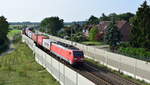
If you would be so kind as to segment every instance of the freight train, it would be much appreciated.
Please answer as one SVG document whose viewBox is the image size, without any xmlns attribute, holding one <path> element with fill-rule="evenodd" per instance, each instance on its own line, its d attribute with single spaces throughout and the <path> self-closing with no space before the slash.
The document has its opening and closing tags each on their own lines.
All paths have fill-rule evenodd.
<svg viewBox="0 0 150 85">
<path fill-rule="evenodd" d="M 22 32 L 24 34 L 28 37 L 32 39 L 36 45 L 41 46 L 46 49 L 50 52 L 52 53 L 61 59 L 62 59 L 72 65 L 82 64 L 84 59 L 84 55 L 83 51 L 71 45 L 66 44 L 58 41 L 53 40 L 44 35 L 34 33 L 30 28 L 25 28 L 27 29 L 23 29 Z"/>
</svg>

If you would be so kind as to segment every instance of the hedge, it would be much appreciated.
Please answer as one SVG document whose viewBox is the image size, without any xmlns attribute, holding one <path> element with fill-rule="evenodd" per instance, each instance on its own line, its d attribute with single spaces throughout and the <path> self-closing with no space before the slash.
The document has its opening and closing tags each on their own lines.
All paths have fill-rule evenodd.
<svg viewBox="0 0 150 85">
<path fill-rule="evenodd" d="M 121 47 L 118 49 L 119 53 L 120 53 L 124 55 L 128 56 L 142 60 L 144 60 L 150 62 L 150 51 L 147 51 L 143 48 L 139 48 L 125 47 Z"/>
<path fill-rule="evenodd" d="M 0 54 L 5 51 L 9 48 L 9 40 L 7 39 L 5 39 L 3 44 L 0 45 Z"/>
</svg>

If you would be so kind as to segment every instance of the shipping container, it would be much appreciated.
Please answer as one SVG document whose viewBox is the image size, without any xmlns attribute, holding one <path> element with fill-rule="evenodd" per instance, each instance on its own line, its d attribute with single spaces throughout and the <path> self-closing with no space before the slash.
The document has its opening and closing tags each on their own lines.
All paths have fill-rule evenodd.
<svg viewBox="0 0 150 85">
<path fill-rule="evenodd" d="M 43 40 L 43 39 L 47 39 L 47 37 L 42 35 L 38 35 L 37 38 L 37 43 L 42 46 Z"/>
<path fill-rule="evenodd" d="M 33 35 L 32 31 L 28 30 L 27 33 L 28 37 L 31 38 L 32 38 L 32 33 Z"/>
<path fill-rule="evenodd" d="M 43 41 L 42 46 L 47 49 L 50 50 L 50 48 L 51 44 L 55 42 L 54 40 L 48 39 L 43 39 Z"/>
<path fill-rule="evenodd" d="M 33 33 L 32 36 L 32 40 L 36 42 L 37 40 L 37 34 Z"/>
</svg>

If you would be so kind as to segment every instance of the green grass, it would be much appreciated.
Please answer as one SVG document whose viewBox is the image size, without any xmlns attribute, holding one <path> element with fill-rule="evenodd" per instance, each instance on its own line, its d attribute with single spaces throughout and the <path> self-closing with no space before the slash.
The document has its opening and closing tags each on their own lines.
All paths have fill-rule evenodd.
<svg viewBox="0 0 150 85">
<path fill-rule="evenodd" d="M 17 49 L 13 52 L 5 56 L 0 57 L 0 85 L 59 85 L 59 82 L 54 79 L 43 67 L 36 63 L 36 62 L 33 55 L 31 50 L 30 50 L 26 44 L 22 43 L 18 42 L 20 43 L 15 44 L 16 48 Z"/>
<path fill-rule="evenodd" d="M 104 43 L 99 41 L 85 41 L 80 43 L 83 43 L 81 44 L 90 45 L 104 45 Z"/>
<path fill-rule="evenodd" d="M 21 33 L 21 30 L 11 30 L 7 33 L 9 34 L 7 35 L 9 38 Z"/>
<path fill-rule="evenodd" d="M 9 28 L 20 27 L 22 27 L 22 25 L 9 25 Z"/>
<path fill-rule="evenodd" d="M 94 65 L 98 68 L 104 70 L 105 68 L 105 71 L 109 71 L 124 78 L 127 79 L 131 80 L 135 82 L 139 83 L 139 85 L 150 85 L 150 84 L 149 84 L 144 81 L 137 79 L 133 78 L 130 76 L 126 75 L 121 72 L 114 70 L 111 69 L 103 65 L 98 62 L 88 58 L 86 58 L 85 61 L 90 63 Z"/>
</svg>

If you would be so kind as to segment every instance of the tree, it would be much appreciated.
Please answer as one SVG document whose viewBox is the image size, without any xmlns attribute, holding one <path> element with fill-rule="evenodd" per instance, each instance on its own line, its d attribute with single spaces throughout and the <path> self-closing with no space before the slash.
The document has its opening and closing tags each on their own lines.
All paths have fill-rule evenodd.
<svg viewBox="0 0 150 85">
<path fill-rule="evenodd" d="M 96 35 L 97 35 L 99 31 L 97 27 L 95 26 L 93 27 L 92 27 L 89 33 L 89 40 L 91 41 L 95 41 L 96 39 Z"/>
<path fill-rule="evenodd" d="M 135 15 L 132 13 L 128 12 L 126 13 L 125 13 L 118 15 L 118 18 L 121 20 L 125 20 L 129 22 L 130 18 L 134 17 Z"/>
<path fill-rule="evenodd" d="M 110 21 L 110 17 L 107 16 L 103 13 L 102 12 L 102 17 L 100 17 L 100 21 Z"/>
<path fill-rule="evenodd" d="M 115 13 L 110 13 L 109 15 L 110 21 L 112 17 L 116 19 L 117 21 L 118 19 L 118 15 Z"/>
<path fill-rule="evenodd" d="M 58 35 L 56 36 L 63 38 L 67 36 L 68 36 L 67 33 L 63 27 L 62 30 L 61 28 L 58 32 Z"/>
<path fill-rule="evenodd" d="M 72 41 L 79 42 L 83 41 L 84 40 L 83 33 L 81 32 L 79 32 L 72 35 Z"/>
<path fill-rule="evenodd" d="M 119 31 L 117 26 L 116 25 L 115 20 L 112 20 L 111 24 L 109 25 L 107 31 L 106 32 L 105 39 L 106 43 L 110 45 L 110 49 L 113 51 L 114 51 L 116 47 L 117 47 L 121 40 L 121 35 L 120 31 Z"/>
<path fill-rule="evenodd" d="M 73 41 L 82 41 L 83 40 L 82 37 L 83 39 L 82 31 L 82 27 L 78 22 L 74 22 L 70 25 L 72 26 L 67 27 L 67 26 L 60 30 L 59 35 L 62 37 L 66 37 L 71 40 Z M 61 31 L 62 34 L 60 34 Z M 82 40 L 80 40 L 80 39 L 81 39 Z"/>
<path fill-rule="evenodd" d="M 134 16 L 134 14 L 132 13 L 129 12 L 121 14 L 111 13 L 107 16 L 103 13 L 101 17 L 100 16 L 100 21 L 111 21 L 111 17 L 113 17 L 117 20 L 123 20 L 130 21 L 128 20 Z"/>
<path fill-rule="evenodd" d="M 63 20 L 61 19 L 58 18 L 60 17 L 47 17 L 49 18 L 45 18 L 44 21 L 43 19 L 40 25 L 40 31 L 46 32 L 52 34 L 53 35 L 57 35 L 58 31 L 64 26 Z"/>
<path fill-rule="evenodd" d="M 6 39 L 7 39 L 8 28 L 9 26 L 8 22 L 7 22 L 5 17 L 4 16 L 0 16 L 0 44 L 3 44 L 5 40 Z"/>
<path fill-rule="evenodd" d="M 99 23 L 99 19 L 96 17 L 92 15 L 88 20 L 87 23 L 89 25 L 95 25 Z"/>
<path fill-rule="evenodd" d="M 82 29 L 81 25 L 76 22 L 73 22 L 72 26 L 71 24 L 71 28 L 73 32 L 73 33 L 77 33 L 82 31 Z"/>
<path fill-rule="evenodd" d="M 137 12 L 136 13 L 135 17 L 132 18 L 131 21 L 133 27 L 131 31 L 131 39 L 130 44 L 134 47 L 140 47 L 150 49 L 150 6 L 148 6 L 146 1 L 144 1 L 144 3 L 140 6 L 142 7 L 139 7 Z"/>
</svg>

